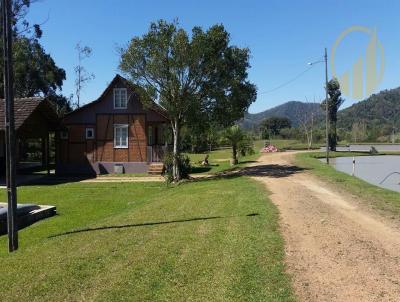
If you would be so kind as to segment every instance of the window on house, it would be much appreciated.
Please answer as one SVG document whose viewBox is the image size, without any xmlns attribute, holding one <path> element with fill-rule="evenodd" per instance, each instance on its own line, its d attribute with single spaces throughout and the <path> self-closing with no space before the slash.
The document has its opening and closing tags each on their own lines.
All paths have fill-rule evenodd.
<svg viewBox="0 0 400 302">
<path fill-rule="evenodd" d="M 114 88 L 114 108 L 117 109 L 126 109 L 127 107 L 127 89 L 125 88 Z"/>
<path fill-rule="evenodd" d="M 94 129 L 92 128 L 86 128 L 86 139 L 94 139 Z"/>
<path fill-rule="evenodd" d="M 118 125 L 114 125 L 114 148 L 128 148 L 128 125 L 126 124 L 116 124 Z"/>
<path fill-rule="evenodd" d="M 68 138 L 68 131 L 64 130 L 65 131 L 61 131 L 60 134 L 60 138 L 64 140 L 67 140 Z"/>
</svg>

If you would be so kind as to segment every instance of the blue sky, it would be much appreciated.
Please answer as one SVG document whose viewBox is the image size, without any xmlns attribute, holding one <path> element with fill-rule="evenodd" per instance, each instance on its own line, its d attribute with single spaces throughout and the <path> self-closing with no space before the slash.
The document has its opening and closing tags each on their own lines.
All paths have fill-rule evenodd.
<svg viewBox="0 0 400 302">
<path fill-rule="evenodd" d="M 54 59 L 57 65 L 66 70 L 67 78 L 63 86 L 63 94 L 68 95 L 74 92 L 74 67 L 77 63 L 76 43 L 80 42 L 93 48 L 93 56 L 84 62 L 87 70 L 95 74 L 95 79 L 90 82 L 83 92 L 81 98 L 85 103 L 96 99 L 118 71 L 118 54 L 115 47 L 126 45 L 133 36 L 141 35 L 147 31 L 150 22 L 162 18 L 170 21 L 178 17 L 181 26 L 188 30 L 197 25 L 206 28 L 216 23 L 222 23 L 231 34 L 231 42 L 237 46 L 251 48 L 251 68 L 249 72 L 249 79 L 257 85 L 259 94 L 257 100 L 250 108 L 250 112 L 259 112 L 290 100 L 319 100 L 323 98 L 324 64 L 317 64 L 294 82 L 270 93 L 262 93 L 269 91 L 293 78 L 307 68 L 307 62 L 318 60 L 322 58 L 324 47 L 328 47 L 328 56 L 339 34 L 351 26 L 360 25 L 375 29 L 385 51 L 385 71 L 383 79 L 376 91 L 400 86 L 400 19 L 398 15 L 400 10 L 400 1 L 348 1 L 343 0 L 331 1 L 290 1 L 286 0 L 268 1 L 212 1 L 170 0 L 166 1 L 80 0 L 41 0 L 31 6 L 28 18 L 35 23 L 41 23 L 49 17 L 48 21 L 42 25 L 43 35 L 41 42 L 45 49 Z M 336 69 L 340 72 L 348 70 L 359 56 L 364 54 L 368 39 L 367 35 L 360 33 L 352 33 L 343 40 L 338 49 L 335 59 Z M 357 101 L 346 96 L 346 107 Z"/>
</svg>

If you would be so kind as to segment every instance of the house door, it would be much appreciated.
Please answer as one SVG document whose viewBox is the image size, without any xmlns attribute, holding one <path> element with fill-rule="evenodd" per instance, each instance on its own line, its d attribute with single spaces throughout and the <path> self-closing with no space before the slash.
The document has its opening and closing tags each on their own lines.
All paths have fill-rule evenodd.
<svg viewBox="0 0 400 302">
<path fill-rule="evenodd" d="M 148 145 L 153 145 L 154 143 L 153 131 L 153 127 L 152 126 L 148 126 Z"/>
</svg>

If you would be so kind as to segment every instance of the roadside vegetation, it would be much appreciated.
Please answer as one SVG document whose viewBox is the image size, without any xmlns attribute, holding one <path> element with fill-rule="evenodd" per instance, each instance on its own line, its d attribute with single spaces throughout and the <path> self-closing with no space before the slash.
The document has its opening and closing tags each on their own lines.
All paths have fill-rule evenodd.
<svg viewBox="0 0 400 302">
<path fill-rule="evenodd" d="M 370 206 L 376 209 L 383 210 L 396 216 L 400 215 L 400 193 L 399 193 L 376 186 L 356 177 L 353 177 L 345 173 L 338 171 L 334 168 L 323 163 L 319 159 L 324 157 L 325 153 L 321 152 L 312 152 L 310 153 L 301 153 L 296 155 L 296 163 L 299 167 L 307 169 L 324 180 L 328 181 L 353 194 L 360 197 L 364 200 L 368 202 Z M 368 153 L 346 152 L 331 152 L 331 157 L 356 156 L 362 156 L 369 155 Z M 380 155 L 389 154 L 399 154 L 392 152 L 380 153 Z"/>
<path fill-rule="evenodd" d="M 46 219 L 20 231 L 20 249 L 9 256 L 6 252 L 6 236 L 0 237 L 0 242 L 3 247 L 0 251 L 0 281 L 2 285 L 2 301 L 75 301 L 79 300 L 98 301 L 244 301 L 294 301 L 289 280 L 284 272 L 283 257 L 283 241 L 278 230 L 278 212 L 269 200 L 263 186 L 245 176 L 226 179 L 196 181 L 166 188 L 164 183 L 128 183 L 96 184 L 78 183 L 49 186 L 26 186 L 19 189 L 20 201 L 57 205 L 57 217 Z"/>
</svg>

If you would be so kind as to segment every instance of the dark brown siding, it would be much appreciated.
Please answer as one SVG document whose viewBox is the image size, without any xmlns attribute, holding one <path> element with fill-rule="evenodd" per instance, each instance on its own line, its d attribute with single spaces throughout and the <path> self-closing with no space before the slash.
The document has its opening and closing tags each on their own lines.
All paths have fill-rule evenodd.
<svg viewBox="0 0 400 302">
<path fill-rule="evenodd" d="M 60 162 L 63 164 L 75 164 L 89 163 L 93 168 L 93 164 L 116 162 L 123 163 L 147 163 L 147 140 L 146 125 L 152 123 L 164 123 L 168 122 L 164 116 L 154 111 L 145 109 L 137 98 L 136 94 L 128 87 L 128 109 L 114 109 L 113 98 L 113 88 L 119 88 L 124 87 L 121 81 L 113 81 L 112 88 L 111 86 L 106 90 L 101 99 L 66 116 L 63 121 L 69 133 L 68 140 L 60 140 Z M 128 124 L 128 148 L 114 148 L 114 124 Z M 92 127 L 95 132 L 95 139 L 86 139 L 86 127 Z"/>
</svg>

